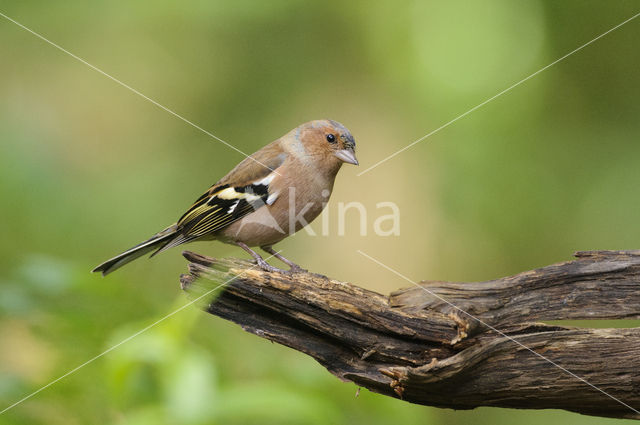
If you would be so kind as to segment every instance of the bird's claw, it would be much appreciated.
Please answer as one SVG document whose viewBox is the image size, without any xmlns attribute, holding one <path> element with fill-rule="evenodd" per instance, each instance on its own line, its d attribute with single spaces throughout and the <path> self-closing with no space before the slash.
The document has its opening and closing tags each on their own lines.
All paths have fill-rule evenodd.
<svg viewBox="0 0 640 425">
<path fill-rule="evenodd" d="M 271 265 L 264 260 L 260 260 L 256 259 L 256 262 L 259 267 L 263 270 L 269 272 L 287 273 L 287 271 L 285 271 L 276 267 Z"/>
<path fill-rule="evenodd" d="M 291 274 L 302 273 L 306 273 L 309 271 L 306 269 L 304 269 L 297 265 L 292 265 L 294 266 L 291 266 L 289 271 L 287 271 Z"/>
</svg>

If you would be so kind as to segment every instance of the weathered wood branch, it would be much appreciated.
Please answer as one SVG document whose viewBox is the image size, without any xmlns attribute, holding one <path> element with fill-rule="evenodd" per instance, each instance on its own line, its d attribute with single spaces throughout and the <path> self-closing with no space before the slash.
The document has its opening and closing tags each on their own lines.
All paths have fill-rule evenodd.
<svg viewBox="0 0 640 425">
<path fill-rule="evenodd" d="M 235 259 L 218 260 L 185 251 L 190 273 L 181 277 L 182 286 L 194 296 L 201 296 L 207 312 L 242 325 L 244 330 L 310 355 L 339 378 L 380 393 L 414 403 L 458 409 L 469 409 L 482 406 L 540 409 L 557 408 L 591 415 L 640 419 L 640 329 L 588 329 L 539 323 L 539 320 L 640 318 L 640 251 L 577 252 L 577 259 L 487 282 L 461 283 L 425 281 L 416 286 L 395 292 L 388 296 L 312 273 L 286 274 L 262 272 L 249 262 Z M 460 311 L 437 297 L 443 298 L 465 312 Z"/>
</svg>

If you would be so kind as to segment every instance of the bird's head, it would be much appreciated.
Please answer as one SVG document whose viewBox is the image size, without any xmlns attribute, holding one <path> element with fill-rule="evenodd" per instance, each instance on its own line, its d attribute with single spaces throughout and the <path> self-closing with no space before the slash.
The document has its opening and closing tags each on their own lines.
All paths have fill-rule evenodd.
<svg viewBox="0 0 640 425">
<path fill-rule="evenodd" d="M 356 144 L 354 138 L 346 127 L 336 121 L 328 120 L 316 120 L 301 125 L 295 131 L 295 137 L 302 145 L 307 154 L 314 157 L 320 157 L 326 161 L 358 165 L 358 161 L 355 155 L 355 148 Z"/>
</svg>

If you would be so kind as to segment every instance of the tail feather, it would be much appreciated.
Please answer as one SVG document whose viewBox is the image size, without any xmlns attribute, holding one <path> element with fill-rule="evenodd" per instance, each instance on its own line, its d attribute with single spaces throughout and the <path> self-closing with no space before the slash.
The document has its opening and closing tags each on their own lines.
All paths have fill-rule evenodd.
<svg viewBox="0 0 640 425">
<path fill-rule="evenodd" d="M 195 238 L 182 235 L 178 235 L 171 239 L 167 240 L 166 242 L 157 248 L 155 252 L 150 255 L 150 258 L 166 250 L 182 244 L 189 242 Z"/>
<path fill-rule="evenodd" d="M 160 250 L 177 236 L 176 227 L 177 226 L 173 225 L 147 240 L 108 260 L 93 269 L 92 272 L 101 272 L 103 276 L 104 276 L 134 260 L 148 253 L 156 250 Z"/>
</svg>

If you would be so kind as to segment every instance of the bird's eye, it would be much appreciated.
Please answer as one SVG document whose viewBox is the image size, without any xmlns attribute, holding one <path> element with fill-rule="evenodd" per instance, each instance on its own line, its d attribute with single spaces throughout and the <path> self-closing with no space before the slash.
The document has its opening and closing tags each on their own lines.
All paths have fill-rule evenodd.
<svg viewBox="0 0 640 425">
<path fill-rule="evenodd" d="M 333 134 L 329 134 L 326 136 L 326 140 L 330 143 L 335 143 L 336 141 L 335 135 Z"/>
</svg>

